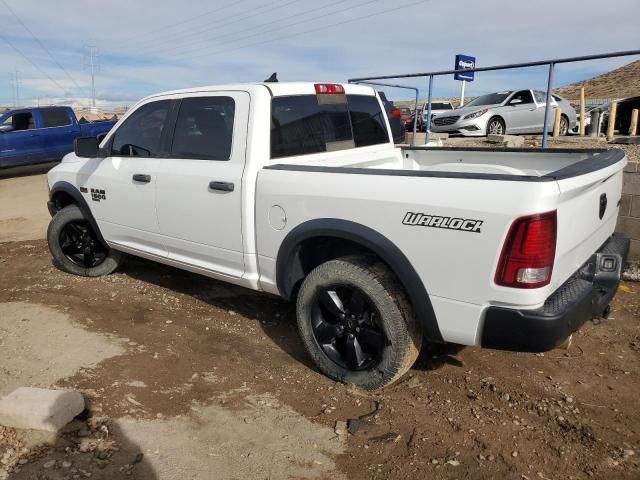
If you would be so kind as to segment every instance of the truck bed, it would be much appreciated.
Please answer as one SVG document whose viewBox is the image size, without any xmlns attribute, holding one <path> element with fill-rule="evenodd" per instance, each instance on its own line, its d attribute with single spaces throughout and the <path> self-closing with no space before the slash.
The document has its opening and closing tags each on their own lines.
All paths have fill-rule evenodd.
<svg viewBox="0 0 640 480">
<path fill-rule="evenodd" d="M 422 176 L 500 180 L 551 181 L 586 174 L 612 165 L 624 159 L 624 153 L 620 150 L 592 149 L 506 149 L 442 147 L 410 147 L 396 150 L 395 155 L 386 149 L 379 155 L 369 152 L 363 155 L 358 155 L 356 150 L 328 159 L 324 156 L 322 160 L 307 159 L 297 163 L 286 161 L 268 168 L 283 168 L 304 171 L 330 171 L 335 170 L 340 173 L 373 173 L 364 169 L 378 169 L 378 174 L 408 176 Z"/>
<path fill-rule="evenodd" d="M 419 147 L 387 148 L 332 152 L 289 159 L 261 169 L 258 180 L 256 216 L 259 235 L 259 253 L 262 259 L 274 258 L 283 233 L 269 224 L 271 205 L 286 211 L 286 222 L 291 228 L 313 218 L 355 221 L 390 239 L 408 258 L 422 279 L 437 317 L 446 320 L 440 325 L 445 340 L 468 345 L 478 344 L 482 313 L 488 306 L 507 306 L 534 310 L 542 307 L 547 298 L 580 268 L 610 237 L 615 229 L 622 188 L 622 173 L 626 159 L 621 150 L 474 149 Z M 558 226 L 554 265 L 550 285 L 534 289 L 514 289 L 497 285 L 492 280 L 506 236 L 516 218 L 551 211 L 557 212 Z M 435 228 L 408 226 L 402 222 L 408 213 L 441 218 L 474 219 L 482 222 L 480 235 Z"/>
</svg>

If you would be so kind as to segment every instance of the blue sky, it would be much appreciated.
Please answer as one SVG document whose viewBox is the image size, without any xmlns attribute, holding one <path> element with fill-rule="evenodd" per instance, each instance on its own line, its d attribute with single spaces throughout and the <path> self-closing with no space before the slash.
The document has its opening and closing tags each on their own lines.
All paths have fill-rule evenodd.
<svg viewBox="0 0 640 480">
<path fill-rule="evenodd" d="M 0 60 L 5 72 L 0 77 L 0 105 L 11 105 L 15 98 L 9 77 L 12 71 L 19 70 L 21 103 L 59 103 L 88 104 L 91 90 L 89 72 L 84 66 L 86 45 L 97 45 L 100 55 L 96 87 L 99 106 L 109 107 L 130 104 L 149 94 L 177 88 L 230 82 L 261 81 L 277 70 L 281 80 L 342 81 L 352 77 L 447 69 L 452 68 L 455 53 L 476 55 L 481 66 L 640 48 L 640 0 L 538 0 L 534 2 L 519 0 L 325 0 L 322 4 L 316 0 L 192 0 L 179 2 L 175 0 L 0 0 Z M 545 86 L 546 74 L 544 67 L 515 72 L 482 73 L 467 90 L 469 96 L 510 88 Z M 587 78 L 636 59 L 630 58 L 559 66 L 556 84 L 560 85 Z M 450 96 L 459 93 L 459 83 L 445 77 L 435 82 L 435 96 Z M 425 80 L 401 81 L 418 87 L 426 94 Z M 405 91 L 387 90 L 390 98 L 408 97 Z"/>
</svg>

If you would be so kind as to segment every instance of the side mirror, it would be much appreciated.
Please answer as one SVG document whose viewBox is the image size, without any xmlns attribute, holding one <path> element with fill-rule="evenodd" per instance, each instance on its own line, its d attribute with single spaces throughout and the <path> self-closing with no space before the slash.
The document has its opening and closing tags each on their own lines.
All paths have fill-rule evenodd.
<svg viewBox="0 0 640 480">
<path fill-rule="evenodd" d="M 8 125 L 0 125 L 0 133 L 5 133 L 13 131 L 14 129 L 12 125 L 6 124 Z"/>
<path fill-rule="evenodd" d="M 97 137 L 97 142 L 99 146 L 105 138 L 106 138 L 107 134 L 106 132 L 104 133 L 100 133 Z"/>
<path fill-rule="evenodd" d="M 512 99 L 509 103 L 509 105 L 513 106 L 524 103 L 523 102 L 522 99 Z"/>
<path fill-rule="evenodd" d="M 74 151 L 77 156 L 83 158 L 97 158 L 99 151 L 99 146 L 98 141 L 96 137 L 80 137 L 75 139 L 74 144 Z"/>
</svg>

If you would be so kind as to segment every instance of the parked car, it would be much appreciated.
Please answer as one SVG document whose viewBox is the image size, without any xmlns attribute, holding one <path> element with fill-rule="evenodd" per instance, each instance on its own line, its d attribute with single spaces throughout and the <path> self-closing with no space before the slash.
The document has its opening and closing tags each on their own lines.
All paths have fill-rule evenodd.
<svg viewBox="0 0 640 480">
<path fill-rule="evenodd" d="M 625 99 L 617 100 L 618 105 L 617 110 L 614 130 L 618 132 L 621 135 L 628 135 L 631 125 L 631 117 L 633 109 L 640 109 L 640 97 L 631 97 Z M 610 104 L 607 104 L 607 108 L 603 110 L 601 133 L 603 133 L 607 131 L 609 120 Z"/>
<path fill-rule="evenodd" d="M 69 107 L 41 107 L 13 110 L 6 112 L 0 116 L 0 168 L 58 161 L 65 155 L 73 150 L 74 140 L 79 137 L 96 136 L 107 133 L 116 121 L 106 121 L 91 123 L 79 124 L 74 111 Z"/>
<path fill-rule="evenodd" d="M 431 114 L 433 119 L 437 114 L 454 109 L 453 105 L 449 102 L 444 102 L 440 101 L 438 102 L 432 102 Z M 426 131 L 427 117 L 428 106 L 426 102 L 421 110 L 421 115 L 418 117 L 419 121 L 418 126 L 420 131 Z"/>
<path fill-rule="evenodd" d="M 278 83 L 196 88 L 159 94 L 139 101 L 99 145 L 95 138 L 79 138 L 74 151 L 48 173 L 50 222 L 47 239 L 56 266 L 70 273 L 90 277 L 106 275 L 120 267 L 127 253 L 295 301 L 300 340 L 321 372 L 336 380 L 374 390 L 394 382 L 413 365 L 423 341 L 446 342 L 515 351 L 538 352 L 555 348 L 590 318 L 606 316 L 628 254 L 629 240 L 615 233 L 626 157 L 622 150 L 511 151 L 504 149 L 394 147 L 381 101 L 373 89 L 359 84 Z"/>
<path fill-rule="evenodd" d="M 396 108 L 394 104 L 388 100 L 384 92 L 380 91 L 378 93 L 383 103 L 385 112 L 389 122 L 393 138 L 395 143 L 404 143 L 406 139 L 406 130 L 404 122 L 401 119 L 401 113 L 400 109 Z"/>
<path fill-rule="evenodd" d="M 468 136 L 485 136 L 489 134 L 528 134 L 541 133 L 543 129 L 546 100 L 546 92 L 528 89 L 522 90 L 497 92 L 476 98 L 463 107 L 450 112 L 437 114 L 433 119 L 432 126 L 432 132 L 443 132 Z M 550 129 L 553 128 L 556 108 L 560 108 L 562 112 L 560 128 L 560 134 L 565 135 L 576 126 L 576 114 L 575 110 L 568 101 L 556 95 L 552 95 L 548 124 Z"/>
<path fill-rule="evenodd" d="M 414 116 L 410 108 L 404 107 L 400 108 L 399 107 L 400 113 L 400 117 L 405 127 L 405 130 L 409 131 L 413 131 L 413 126 Z"/>
</svg>

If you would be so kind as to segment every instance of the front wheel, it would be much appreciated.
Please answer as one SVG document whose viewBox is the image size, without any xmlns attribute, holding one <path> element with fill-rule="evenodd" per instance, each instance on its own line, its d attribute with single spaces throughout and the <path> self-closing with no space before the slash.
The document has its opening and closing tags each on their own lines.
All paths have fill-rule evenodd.
<svg viewBox="0 0 640 480">
<path fill-rule="evenodd" d="M 77 205 L 68 205 L 55 214 L 49 225 L 47 233 L 48 245 L 56 266 L 66 272 L 81 276 L 94 277 L 110 274 L 119 267 L 124 258 L 124 253 L 111 249 L 100 241 L 90 223 Z"/>
<path fill-rule="evenodd" d="M 304 280 L 297 299 L 297 317 L 299 332 L 307 350 L 319 369 L 330 378 L 371 390 L 381 388 L 395 382 L 412 366 L 418 355 L 422 342 L 422 336 L 404 292 L 392 272 L 383 264 L 374 258 L 359 256 L 350 256 L 329 261 L 315 268 Z"/>
<path fill-rule="evenodd" d="M 506 127 L 504 122 L 501 118 L 497 117 L 492 117 L 489 121 L 487 125 L 487 135 L 504 135 L 506 132 Z"/>
</svg>

